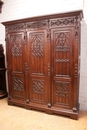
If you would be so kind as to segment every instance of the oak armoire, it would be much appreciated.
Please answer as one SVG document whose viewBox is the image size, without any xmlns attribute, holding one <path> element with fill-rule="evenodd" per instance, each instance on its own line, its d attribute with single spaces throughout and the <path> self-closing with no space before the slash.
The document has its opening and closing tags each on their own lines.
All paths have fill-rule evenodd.
<svg viewBox="0 0 87 130">
<path fill-rule="evenodd" d="M 79 102 L 78 104 L 79 90 L 80 67 L 80 22 L 82 19 L 83 15 L 81 10 L 77 11 L 76 11 L 64 13 L 48 15 L 23 19 L 3 22 L 2 24 L 5 25 L 6 33 L 6 50 L 7 62 L 8 84 L 8 90 L 9 88 L 8 97 L 8 104 L 11 105 L 15 105 L 24 107 L 27 109 L 36 109 L 51 114 L 53 113 L 68 116 L 74 119 L 78 119 Z"/>
</svg>

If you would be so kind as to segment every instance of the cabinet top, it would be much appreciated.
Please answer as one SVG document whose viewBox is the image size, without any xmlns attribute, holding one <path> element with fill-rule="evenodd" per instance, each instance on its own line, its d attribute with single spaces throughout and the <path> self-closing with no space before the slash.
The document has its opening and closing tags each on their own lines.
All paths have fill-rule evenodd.
<svg viewBox="0 0 87 130">
<path fill-rule="evenodd" d="M 67 12 L 55 14 L 48 15 L 38 16 L 27 18 L 15 20 L 2 22 L 2 24 L 6 26 L 9 25 L 20 23 L 27 22 L 36 21 L 43 20 L 47 20 L 57 18 L 70 17 L 75 16 L 79 16 L 80 20 L 83 18 L 83 11 L 81 10 L 76 10 L 78 11 L 68 12 Z"/>
</svg>

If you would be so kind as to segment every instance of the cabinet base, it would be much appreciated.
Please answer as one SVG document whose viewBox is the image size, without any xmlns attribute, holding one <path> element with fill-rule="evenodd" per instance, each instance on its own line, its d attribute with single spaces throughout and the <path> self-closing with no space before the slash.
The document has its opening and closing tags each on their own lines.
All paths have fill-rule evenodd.
<svg viewBox="0 0 87 130">
<path fill-rule="evenodd" d="M 77 111 L 78 112 L 73 112 L 73 110 L 63 109 L 61 107 L 61 109 L 53 107 L 49 108 L 49 107 L 46 106 L 48 105 L 38 105 L 34 103 L 32 103 L 26 104 L 25 101 L 19 102 L 20 101 L 11 100 L 13 99 L 9 100 L 8 101 L 8 105 L 14 105 L 22 107 L 26 109 L 31 110 L 31 109 L 45 112 L 48 114 L 56 114 L 64 116 L 69 117 L 72 119 L 73 119 L 77 120 L 78 118 L 78 116 L 79 112 Z"/>
</svg>

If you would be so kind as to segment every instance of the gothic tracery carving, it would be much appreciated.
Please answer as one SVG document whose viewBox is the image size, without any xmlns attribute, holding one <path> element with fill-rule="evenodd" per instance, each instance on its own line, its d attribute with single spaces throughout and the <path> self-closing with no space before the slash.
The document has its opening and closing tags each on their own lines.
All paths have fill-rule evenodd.
<svg viewBox="0 0 87 130">
<path fill-rule="evenodd" d="M 35 34 L 37 35 L 32 35 L 31 38 L 31 52 L 33 56 L 43 56 L 44 52 L 43 51 L 43 35 L 41 34 Z"/>
<path fill-rule="evenodd" d="M 20 35 L 16 35 L 11 37 L 12 50 L 10 51 L 12 51 L 12 55 L 15 56 L 22 56 L 22 49 L 21 40 L 21 36 Z"/>
<path fill-rule="evenodd" d="M 51 20 L 51 27 L 58 26 L 70 25 L 74 25 L 74 18 L 66 18 L 62 19 L 59 19 Z"/>
<path fill-rule="evenodd" d="M 23 91 L 23 78 L 17 77 L 13 77 L 13 86 L 14 90 L 21 91 Z"/>
<path fill-rule="evenodd" d="M 55 82 L 55 91 L 57 96 L 62 97 L 68 97 L 69 95 L 69 83 L 67 82 Z"/>
<path fill-rule="evenodd" d="M 32 81 L 33 92 L 36 93 L 43 94 L 44 92 L 44 81 L 39 80 L 41 81 L 35 80 Z"/>
<path fill-rule="evenodd" d="M 70 47 L 69 46 L 69 39 L 65 33 L 56 33 L 55 36 L 56 37 L 55 44 L 55 50 L 58 51 L 69 51 Z"/>
</svg>

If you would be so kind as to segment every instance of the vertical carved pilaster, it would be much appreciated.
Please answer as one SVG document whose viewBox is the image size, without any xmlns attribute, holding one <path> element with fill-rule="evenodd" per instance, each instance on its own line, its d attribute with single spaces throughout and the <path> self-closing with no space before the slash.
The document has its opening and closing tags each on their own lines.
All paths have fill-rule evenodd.
<svg viewBox="0 0 87 130">
<path fill-rule="evenodd" d="M 50 21 L 48 19 L 48 23 L 47 36 L 47 43 L 50 43 L 51 33 L 50 28 L 49 30 L 50 26 Z"/>
<path fill-rule="evenodd" d="M 50 63 L 48 63 L 48 76 L 50 76 Z"/>
<path fill-rule="evenodd" d="M 78 66 L 79 65 L 75 64 L 75 78 L 79 77 L 78 76 Z"/>
<path fill-rule="evenodd" d="M 79 34 L 79 17 L 77 15 L 75 18 L 75 39 L 78 40 Z"/>
<path fill-rule="evenodd" d="M 29 68 L 26 62 L 24 65 L 24 68 L 25 74 L 28 74 Z"/>
</svg>

